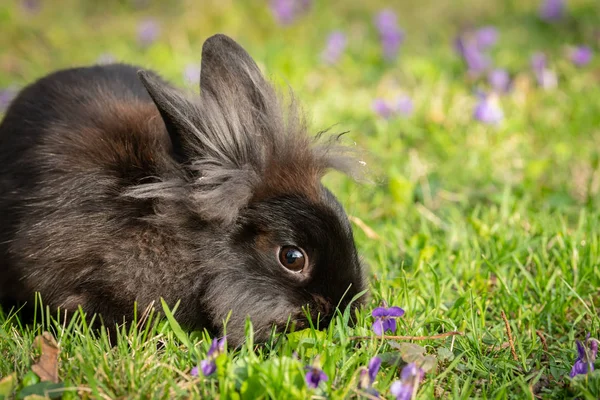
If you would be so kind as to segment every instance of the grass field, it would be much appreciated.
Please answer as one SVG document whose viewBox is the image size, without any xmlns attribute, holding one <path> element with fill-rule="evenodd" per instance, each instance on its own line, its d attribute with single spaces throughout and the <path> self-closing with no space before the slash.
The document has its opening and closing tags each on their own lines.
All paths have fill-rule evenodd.
<svg viewBox="0 0 600 400">
<path fill-rule="evenodd" d="M 327 1 L 316 1 L 286 26 L 277 22 L 266 1 L 196 0 L 153 1 L 131 0 L 51 0 L 31 1 L 0 1 L 0 103 L 16 89 L 55 69 L 114 59 L 156 69 L 178 85 L 196 90 L 196 71 L 204 38 L 221 31 L 240 41 L 278 85 L 291 85 L 311 117 L 314 132 L 333 125 L 366 152 L 372 183 L 356 183 L 337 174 L 326 177 L 326 184 L 336 193 L 353 218 L 358 250 L 370 268 L 372 303 L 360 313 L 356 327 L 345 327 L 342 315 L 325 331 L 300 331 L 261 347 L 250 341 L 240 349 L 229 349 L 216 358 L 217 372 L 208 377 L 192 375 L 192 369 L 206 356 L 211 340 L 200 332 L 187 335 L 167 320 L 144 319 L 143 330 L 128 332 L 115 348 L 77 318 L 67 325 L 45 312 L 40 325 L 24 327 L 8 309 L 0 313 L 0 374 L 7 392 L 21 397 L 42 391 L 32 367 L 40 353 L 33 339 L 45 330 L 52 332 L 59 346 L 58 392 L 64 398 L 356 398 L 368 395 L 360 375 L 374 355 L 384 360 L 373 386 L 382 398 L 393 398 L 389 386 L 399 378 L 405 359 L 425 359 L 419 348 L 399 343 L 416 343 L 437 361 L 420 384 L 415 398 L 600 398 L 600 373 L 568 377 L 577 356 L 575 341 L 600 335 L 600 195 L 600 56 L 579 67 L 570 60 L 572 46 L 588 45 L 594 51 L 600 50 L 600 4 L 595 0 L 569 0 L 563 18 L 551 23 L 539 18 L 539 0 Z M 476 91 L 491 92 L 487 78 L 470 73 L 453 44 L 459 33 L 487 26 L 496 27 L 498 40 L 486 50 L 492 66 L 508 70 L 512 83 L 509 91 L 487 99 L 504 113 L 494 124 L 474 119 L 474 110 L 482 100 Z M 396 335 L 426 336 L 458 331 L 460 335 L 417 341 L 378 338 L 373 332 L 371 310 L 383 304 L 404 308 Z M 385 59 L 374 19 L 385 7 L 394 10 L 405 36 L 396 57 Z M 395 100 L 400 94 L 410 97 L 414 106 L 386 119 L 372 109 L 375 99 Z M 530 63 L 533 53 L 545 52 L 548 71 L 556 74 L 557 86 L 540 87 Z M 347 43 L 339 58 L 327 63 L 321 57 L 331 31 L 343 31 Z M 305 366 L 315 365 L 329 377 L 315 389 L 305 383 Z M 513 338 L 509 340 L 503 312 Z"/>
</svg>

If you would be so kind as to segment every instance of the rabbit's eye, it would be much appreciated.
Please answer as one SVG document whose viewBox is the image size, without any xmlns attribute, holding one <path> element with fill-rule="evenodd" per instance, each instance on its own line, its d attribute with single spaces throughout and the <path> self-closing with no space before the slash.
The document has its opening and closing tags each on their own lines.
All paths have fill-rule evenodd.
<svg viewBox="0 0 600 400">
<path fill-rule="evenodd" d="M 282 266 L 294 272 L 301 272 L 305 268 L 307 261 L 307 257 L 304 251 L 298 247 L 292 246 L 284 246 L 280 248 L 279 257 L 279 261 Z"/>
</svg>

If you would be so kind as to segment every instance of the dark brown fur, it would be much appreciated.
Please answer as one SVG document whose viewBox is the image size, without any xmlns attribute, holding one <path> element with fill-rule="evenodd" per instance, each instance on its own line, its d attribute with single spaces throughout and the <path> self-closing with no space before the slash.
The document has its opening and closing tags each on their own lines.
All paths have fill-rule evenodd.
<svg viewBox="0 0 600 400">
<path fill-rule="evenodd" d="M 302 307 L 306 306 L 326 324 L 339 302 L 343 308 L 355 294 L 364 289 L 364 272 L 356 255 L 351 228 L 343 209 L 319 180 L 328 169 L 350 170 L 356 165 L 334 141 L 317 141 L 306 134 L 305 123 L 292 102 L 287 108 L 264 78 L 248 54 L 231 39 L 218 34 L 206 41 L 203 49 L 200 97 L 191 98 L 170 86 L 152 72 L 139 72 L 126 64 L 59 71 L 27 87 L 11 105 L 0 127 L 0 215 L 4 223 L 0 229 L 0 299 L 4 301 L 31 301 L 35 292 L 40 292 L 46 305 L 72 310 L 81 305 L 88 314 L 99 313 L 108 325 L 132 319 L 134 301 L 141 309 L 163 297 L 170 305 L 182 300 L 176 316 L 187 328 L 222 332 L 223 322 L 231 311 L 227 334 L 232 345 L 243 341 L 245 318 L 251 317 L 258 341 L 266 339 L 273 324 L 283 328 L 290 318 L 300 326 L 307 326 Z M 312 263 L 300 274 L 293 274 L 278 263 L 278 247 L 288 245 L 303 247 Z"/>
</svg>

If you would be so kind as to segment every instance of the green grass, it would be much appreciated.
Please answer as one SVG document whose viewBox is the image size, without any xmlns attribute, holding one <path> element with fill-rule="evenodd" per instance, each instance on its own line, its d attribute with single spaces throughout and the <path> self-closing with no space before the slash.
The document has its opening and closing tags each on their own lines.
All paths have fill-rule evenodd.
<svg viewBox="0 0 600 400">
<path fill-rule="evenodd" d="M 575 339 L 599 335 L 600 243 L 600 169 L 600 56 L 585 68 L 575 68 L 564 55 L 565 46 L 585 43 L 599 50 L 600 7 L 595 0 L 569 0 L 568 19 L 552 26 L 537 19 L 537 0 L 396 2 L 399 22 L 408 35 L 397 62 L 383 63 L 371 18 L 387 2 L 317 2 L 311 12 L 286 29 L 275 24 L 263 2 L 179 1 L 137 9 L 126 1 L 47 0 L 41 12 L 30 16 L 14 0 L 0 3 L 0 87 L 21 86 L 58 68 L 93 63 L 102 53 L 111 52 L 117 59 L 153 68 L 183 87 L 183 66 L 199 60 L 202 40 L 216 32 L 225 32 L 241 42 L 276 82 L 293 87 L 312 118 L 314 131 L 334 125 L 366 152 L 374 183 L 361 185 L 334 174 L 325 179 L 352 215 L 359 218 L 379 235 L 370 239 L 360 227 L 354 226 L 358 249 L 370 268 L 372 303 L 360 313 L 356 327 L 346 327 L 341 315 L 328 330 L 295 333 L 262 346 L 249 343 L 218 358 L 218 372 L 210 378 L 193 378 L 189 371 L 205 356 L 211 340 L 198 331 L 188 336 L 167 320 L 146 319 L 113 347 L 106 337 L 88 329 L 82 319 L 54 321 L 46 311 L 43 323 L 26 328 L 7 310 L 0 314 L 0 378 L 15 372 L 20 387 L 28 386 L 36 353 L 32 339 L 44 330 L 53 332 L 61 347 L 59 376 L 65 387 L 64 398 L 326 398 L 356 398 L 360 371 L 378 353 L 386 359 L 375 385 L 384 398 L 391 398 L 388 388 L 399 377 L 398 348 L 371 335 L 370 310 L 384 302 L 405 308 L 406 314 L 399 322 L 398 335 L 430 335 L 457 330 L 465 335 L 418 342 L 439 360 L 419 389 L 418 398 L 598 398 L 600 376 L 570 382 L 567 376 L 575 359 Z M 474 88 L 486 83 L 470 81 L 450 45 L 460 26 L 480 26 L 494 24 L 502 36 L 491 52 L 496 65 L 508 68 L 515 79 L 514 91 L 500 99 L 507 119 L 498 127 L 473 122 Z M 371 100 L 405 91 L 415 100 L 415 113 L 410 117 L 384 121 L 372 114 Z M 538 90 L 529 68 L 529 56 L 536 50 L 546 51 L 559 76 L 558 90 Z M 347 32 L 350 46 L 336 66 L 321 65 L 319 58 L 327 33 L 335 28 Z M 136 44 L 136 23 L 145 16 L 154 16 L 163 24 L 159 41 L 146 49 Z M 316 391 L 304 384 L 304 367 L 316 361 L 330 378 Z M 512 356 L 501 311 L 505 311 L 512 331 L 517 359 Z M 350 336 L 372 336 L 357 341 Z"/>
</svg>

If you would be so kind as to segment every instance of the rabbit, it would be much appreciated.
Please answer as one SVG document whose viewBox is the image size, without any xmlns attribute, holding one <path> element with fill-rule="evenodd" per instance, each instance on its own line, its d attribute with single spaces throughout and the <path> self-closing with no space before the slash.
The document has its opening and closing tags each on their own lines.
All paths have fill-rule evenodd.
<svg viewBox="0 0 600 400">
<path fill-rule="evenodd" d="M 71 312 L 81 307 L 87 315 L 99 315 L 107 327 L 133 320 L 135 303 L 139 310 L 163 300 L 171 307 L 180 300 L 175 317 L 186 330 L 206 330 L 216 335 L 226 334 L 230 345 L 244 343 L 246 318 L 252 321 L 255 341 L 262 342 L 291 325 L 306 329 L 309 319 L 320 318 L 319 327 L 326 327 L 337 308 L 363 306 L 366 295 L 351 303 L 351 299 L 367 292 L 366 271 L 358 256 L 349 219 L 337 198 L 319 182 L 328 169 L 354 175 L 361 165 L 334 136 L 307 134 L 306 120 L 295 101 L 286 101 L 266 79 L 250 55 L 230 37 L 219 34 L 209 37 L 202 45 L 200 95 L 190 95 L 174 87 L 154 72 L 125 64 L 98 65 L 57 71 L 24 88 L 9 107 L 0 126 L 0 302 L 32 302 L 37 292 L 46 306 Z"/>
</svg>

